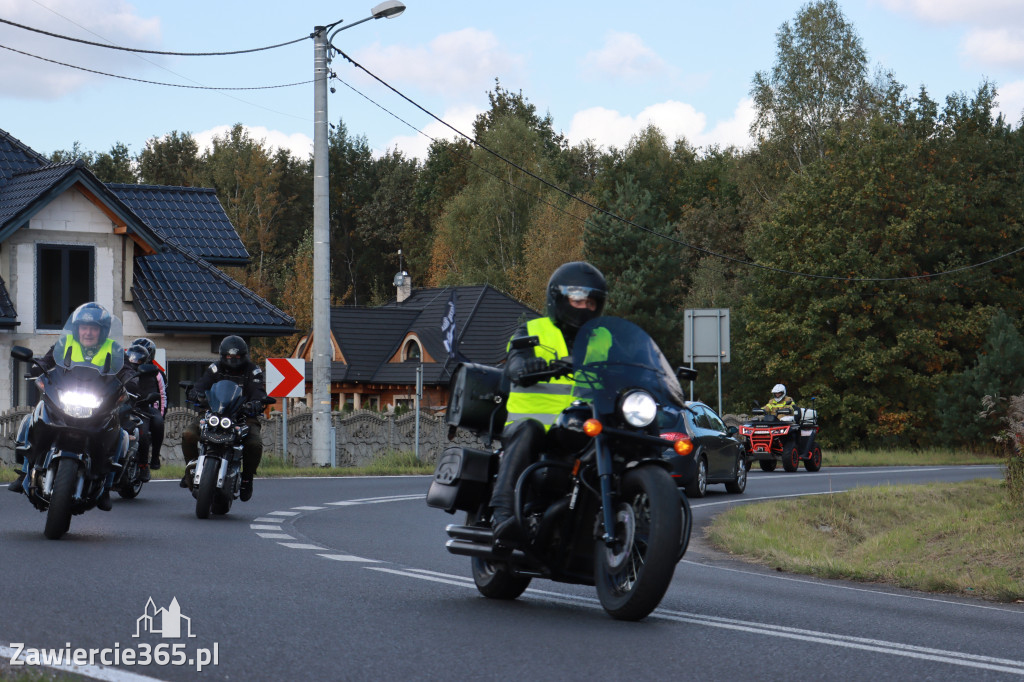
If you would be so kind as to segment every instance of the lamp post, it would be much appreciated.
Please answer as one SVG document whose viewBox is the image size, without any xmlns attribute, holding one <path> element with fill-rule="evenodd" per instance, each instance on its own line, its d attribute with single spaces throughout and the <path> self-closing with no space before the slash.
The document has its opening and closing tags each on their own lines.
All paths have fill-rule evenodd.
<svg viewBox="0 0 1024 682">
<path fill-rule="evenodd" d="M 333 452 L 331 446 L 330 376 L 333 353 L 330 337 L 330 256 L 328 130 L 327 105 L 328 75 L 330 59 L 331 39 L 339 32 L 372 19 L 393 18 L 405 11 L 405 5 L 395 0 L 387 0 L 374 7 L 369 17 L 335 29 L 336 24 L 315 27 L 312 36 L 314 40 L 314 204 L 313 213 L 314 249 L 313 320 L 312 379 L 313 387 L 312 456 L 314 465 L 326 466 L 333 463 Z"/>
</svg>

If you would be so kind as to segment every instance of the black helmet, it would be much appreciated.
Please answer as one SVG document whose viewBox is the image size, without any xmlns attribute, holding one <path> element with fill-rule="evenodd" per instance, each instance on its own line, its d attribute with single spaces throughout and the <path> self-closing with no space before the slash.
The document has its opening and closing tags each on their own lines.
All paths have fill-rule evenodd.
<svg viewBox="0 0 1024 682">
<path fill-rule="evenodd" d="M 605 277 L 597 268 L 586 262 L 579 261 L 563 264 L 554 271 L 548 283 L 546 301 L 547 315 L 563 331 L 575 331 L 588 321 L 601 315 L 604 307 L 607 291 Z M 578 308 L 573 306 L 569 300 L 584 301 L 588 299 L 592 300 L 595 307 Z"/>
<path fill-rule="evenodd" d="M 99 326 L 101 330 L 99 343 L 103 343 L 106 339 L 110 331 L 112 318 L 109 312 L 99 304 L 95 302 L 88 302 L 79 306 L 71 315 L 70 324 L 75 340 L 80 342 L 79 333 L 79 326 L 82 324 L 89 324 Z"/>
<path fill-rule="evenodd" d="M 241 368 L 245 364 L 248 359 L 248 349 L 247 345 L 243 339 L 236 335 L 231 335 L 223 339 L 220 346 L 220 352 L 221 362 L 227 367 L 233 369 Z"/>
<path fill-rule="evenodd" d="M 154 342 L 148 338 L 144 337 L 133 340 L 131 346 L 142 346 L 146 351 L 148 355 L 146 362 L 154 362 L 156 351 L 156 346 Z"/>
<path fill-rule="evenodd" d="M 128 363 L 137 366 L 146 363 L 150 361 L 149 350 L 144 345 L 137 343 L 134 343 L 127 349 L 125 358 Z"/>
</svg>

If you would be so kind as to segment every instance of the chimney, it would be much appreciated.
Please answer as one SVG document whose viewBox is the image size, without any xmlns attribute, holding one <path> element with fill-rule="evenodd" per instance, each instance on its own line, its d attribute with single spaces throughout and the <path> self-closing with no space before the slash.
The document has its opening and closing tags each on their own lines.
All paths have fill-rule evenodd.
<svg viewBox="0 0 1024 682">
<path fill-rule="evenodd" d="M 394 280 L 394 284 L 397 289 L 397 302 L 401 303 L 411 296 L 411 279 L 408 273 L 403 270 L 395 275 Z"/>
</svg>

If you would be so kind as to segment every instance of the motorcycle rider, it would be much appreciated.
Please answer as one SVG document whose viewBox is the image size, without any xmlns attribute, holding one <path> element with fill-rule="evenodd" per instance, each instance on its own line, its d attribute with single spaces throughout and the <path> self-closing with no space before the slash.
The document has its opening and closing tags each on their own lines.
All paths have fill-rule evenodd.
<svg viewBox="0 0 1024 682">
<path fill-rule="evenodd" d="M 511 337 L 538 336 L 539 344 L 527 349 L 511 349 L 511 339 L 504 372 L 512 383 L 507 404 L 508 416 L 502 437 L 504 449 L 490 503 L 492 510 L 492 525 L 496 540 L 513 541 L 521 538 L 522 530 L 517 522 L 514 507 L 515 484 L 521 474 L 543 452 L 547 432 L 563 409 L 572 403 L 573 381 L 566 377 L 537 382 L 523 376 L 548 368 L 548 360 L 570 357 L 577 332 L 588 321 L 601 315 L 605 304 L 607 289 L 605 277 L 596 267 L 586 262 L 578 261 L 564 264 L 557 268 L 550 277 L 546 293 L 546 316 L 534 319 L 517 329 Z"/>
<path fill-rule="evenodd" d="M 113 339 L 108 337 L 112 321 L 111 315 L 100 303 L 88 302 L 81 305 L 72 312 L 69 323 L 72 334 L 65 338 L 64 346 L 74 362 L 87 361 L 102 368 L 112 353 L 123 353 L 122 347 Z M 7 488 L 13 492 L 23 492 L 23 479 L 50 445 L 43 439 L 33 437 L 32 412 L 22 420 L 16 441 L 16 459 L 23 462 L 23 469 L 16 480 Z M 103 494 L 97 502 L 97 507 L 105 512 L 112 509 L 109 493 L 113 480 L 109 458 L 97 462 L 96 470 L 98 474 L 107 473 Z M 30 373 L 35 379 L 39 390 L 44 391 L 44 383 L 40 377 L 44 371 L 56 367 L 59 360 L 54 357 L 55 342 L 38 362 L 41 367 L 34 366 Z M 131 370 L 123 366 L 118 374 L 124 384 L 131 379 Z M 102 450 L 107 453 L 114 452 L 116 442 L 102 444 Z"/>
<path fill-rule="evenodd" d="M 211 364 L 189 392 L 188 399 L 194 401 L 205 393 L 215 382 L 226 379 L 241 385 L 246 399 L 245 409 L 251 416 L 245 418 L 250 430 L 243 444 L 243 464 L 241 476 L 240 500 L 247 501 L 251 498 L 253 490 L 253 480 L 262 456 L 261 426 L 257 415 L 264 409 L 263 400 L 267 398 L 264 375 L 258 366 L 249 359 L 247 345 L 240 336 L 231 335 L 222 340 L 220 347 L 220 360 Z M 187 464 L 198 459 L 198 445 L 200 436 L 199 415 L 183 430 L 181 448 Z M 184 489 L 189 486 L 190 474 L 187 470 L 180 483 Z"/>
<path fill-rule="evenodd" d="M 166 375 L 163 368 L 155 363 L 156 345 L 150 338 L 142 337 L 132 341 L 132 346 L 141 346 L 147 351 L 147 359 L 143 362 L 153 364 L 160 371 L 155 375 L 141 379 L 140 391 L 144 395 L 154 392 L 160 395 L 152 404 L 145 406 L 148 417 L 149 439 L 147 445 L 147 449 L 150 454 L 148 468 L 153 471 L 159 470 L 161 466 L 160 453 L 165 432 L 164 417 L 167 407 Z"/>
<path fill-rule="evenodd" d="M 767 413 L 777 417 L 779 409 L 795 409 L 795 403 L 792 397 L 787 395 L 786 386 L 780 383 L 772 387 L 772 397 L 767 404 L 762 407 Z"/>
</svg>

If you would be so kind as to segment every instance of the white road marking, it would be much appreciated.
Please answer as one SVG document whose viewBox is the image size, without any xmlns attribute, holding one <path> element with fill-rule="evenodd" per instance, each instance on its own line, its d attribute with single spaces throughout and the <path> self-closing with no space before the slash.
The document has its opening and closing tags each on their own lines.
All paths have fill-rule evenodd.
<svg viewBox="0 0 1024 682">
<path fill-rule="evenodd" d="M 252 523 L 281 523 L 283 519 L 277 518 L 260 517 L 252 520 Z"/>
<path fill-rule="evenodd" d="M 919 646 L 890 641 L 800 629 L 781 625 L 709 616 L 698 614 L 657 608 L 649 617 L 712 627 L 747 632 L 763 637 L 772 637 L 818 643 L 842 648 L 855 649 L 956 665 L 964 667 L 1010 673 L 1024 676 L 1024 661 L 986 656 Z M 372 567 L 363 567 L 371 570 L 463 587 L 475 588 L 474 583 L 467 578 L 429 571 L 415 570 L 400 570 Z M 594 598 L 528 589 L 526 593 L 547 601 L 577 604 L 592 608 L 600 608 L 600 602 Z"/>
<path fill-rule="evenodd" d="M 337 561 L 348 562 L 378 563 L 382 562 L 378 560 L 365 558 L 352 555 L 342 554 L 319 554 L 318 556 Z"/>
<path fill-rule="evenodd" d="M 270 533 L 258 532 L 257 536 L 268 539 L 283 539 L 287 540 L 289 539 L 293 540 L 296 539 L 292 536 L 284 533 Z"/>
<path fill-rule="evenodd" d="M 301 512 L 291 511 L 274 511 L 267 514 L 273 516 L 298 516 Z"/>
<path fill-rule="evenodd" d="M 250 524 L 250 529 L 253 530 L 278 531 L 282 531 L 281 526 L 277 525 L 270 525 Z"/>
<path fill-rule="evenodd" d="M 281 542 L 277 543 L 285 547 L 296 549 L 323 550 L 327 548 L 325 548 L 314 544 L 296 543 L 289 543 Z"/>
<path fill-rule="evenodd" d="M 425 494 L 418 494 L 414 495 L 409 495 L 369 498 L 331 502 L 325 504 L 332 506 L 353 506 L 365 504 L 373 504 L 390 502 L 407 501 L 421 499 L 425 499 Z"/>
<path fill-rule="evenodd" d="M 298 506 L 290 508 L 294 510 L 305 511 L 316 511 L 326 509 L 326 507 L 318 506 Z"/>
</svg>

